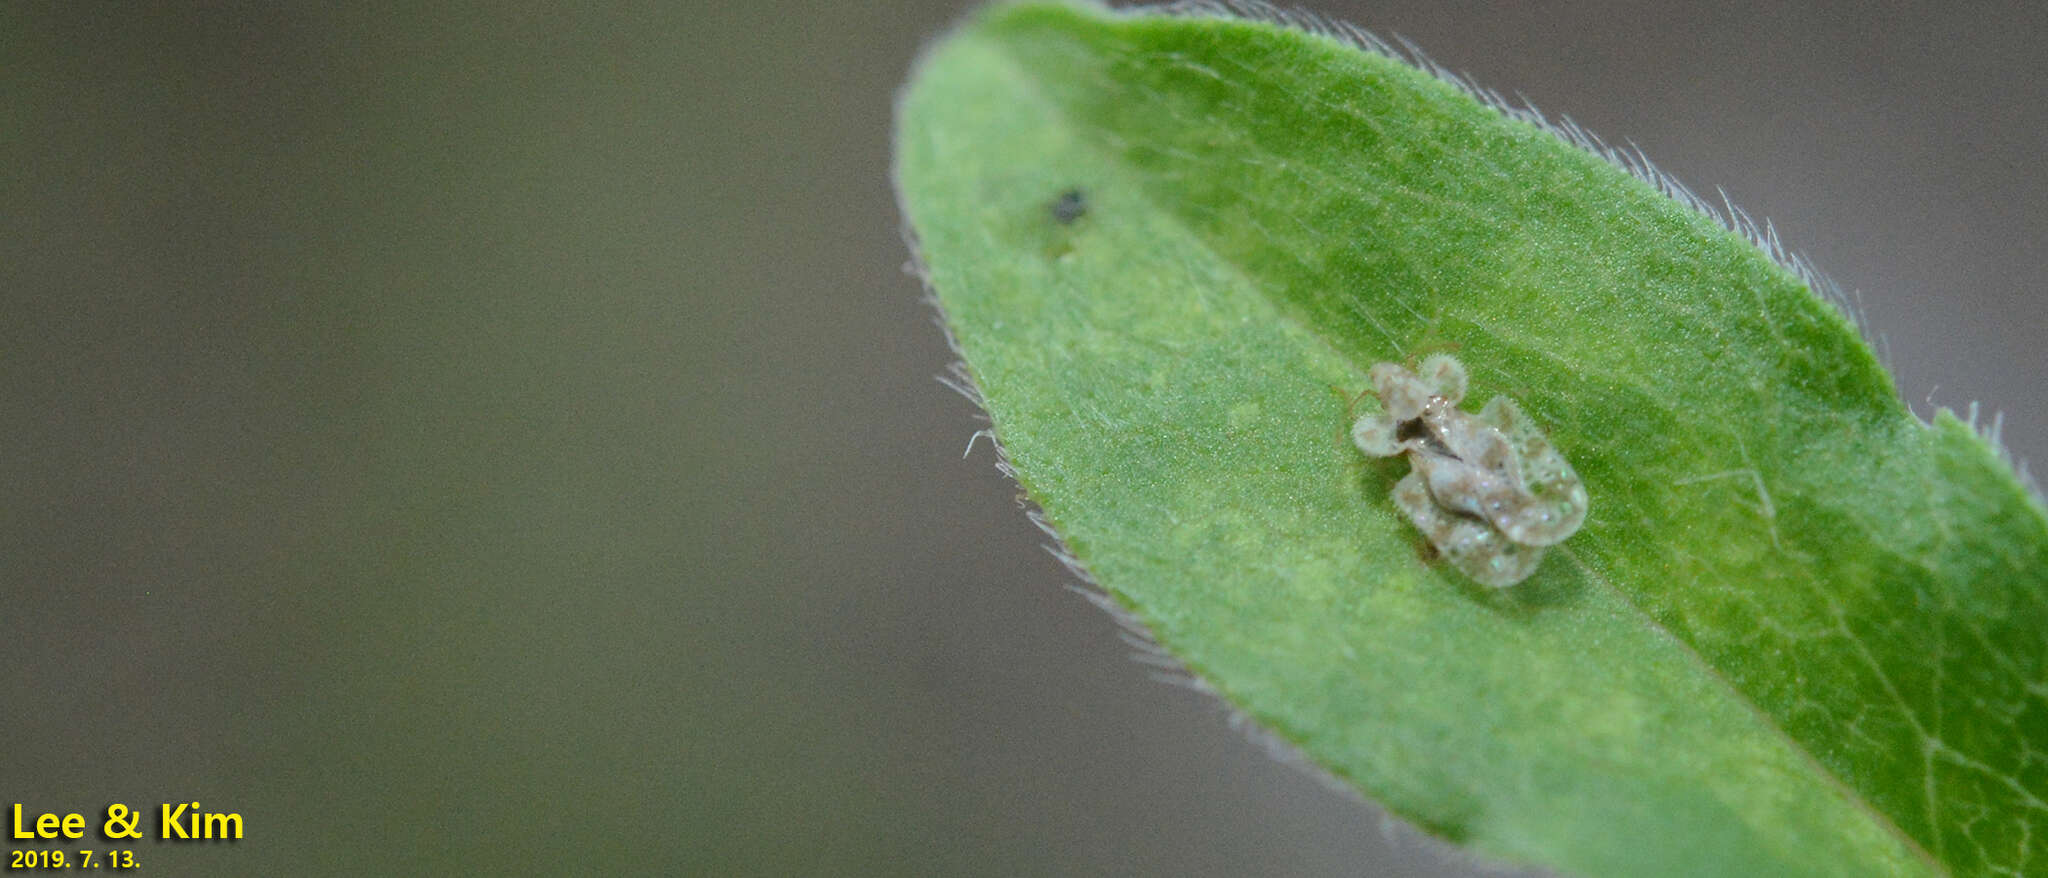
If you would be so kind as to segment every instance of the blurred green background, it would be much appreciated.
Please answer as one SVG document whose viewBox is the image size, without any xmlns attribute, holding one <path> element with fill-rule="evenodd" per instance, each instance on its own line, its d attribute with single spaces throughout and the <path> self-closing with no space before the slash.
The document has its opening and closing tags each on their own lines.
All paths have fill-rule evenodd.
<svg viewBox="0 0 2048 878">
<path fill-rule="evenodd" d="M 9 4 L 1 7 L 0 370 L 7 454 L 0 458 L 0 802 L 61 811 L 194 800 L 247 819 L 239 844 L 132 844 L 148 874 L 864 874 L 1425 875 L 1479 871 L 1267 754 L 1206 697 L 1155 681 L 1040 545 L 984 447 L 962 461 L 973 409 L 931 380 L 951 359 L 911 277 L 888 178 L 891 98 L 918 49 L 969 7 L 947 4 Z M 2036 461 L 2048 453 L 2041 259 L 2048 232 L 2048 63 L 2039 51 L 2048 13 L 2026 3 L 1536 7 L 1410 1 L 1316 4 L 1315 10 L 1417 40 L 1447 65 L 1644 149 L 1704 192 L 1718 183 L 1861 295 L 1911 403 L 2004 407 L 2008 443 Z"/>
</svg>

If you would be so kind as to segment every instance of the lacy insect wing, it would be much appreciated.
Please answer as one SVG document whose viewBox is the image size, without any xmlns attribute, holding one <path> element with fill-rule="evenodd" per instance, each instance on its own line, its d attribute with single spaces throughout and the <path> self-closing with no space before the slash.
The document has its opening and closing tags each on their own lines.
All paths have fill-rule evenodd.
<svg viewBox="0 0 2048 878">
<path fill-rule="evenodd" d="M 1440 554 L 1465 575 L 1485 585 L 1506 588 L 1532 575 L 1548 546 L 1563 541 L 1581 526 L 1588 508 L 1587 493 L 1575 472 L 1542 431 L 1511 398 L 1495 396 L 1476 416 L 1457 407 L 1467 390 L 1467 376 L 1461 364 L 1448 354 L 1438 354 L 1425 359 L 1416 373 L 1392 362 L 1376 364 L 1369 373 L 1380 410 L 1357 417 L 1352 428 L 1352 441 L 1362 452 L 1379 458 L 1407 454 L 1412 470 L 1394 487 L 1393 501 Z"/>
</svg>

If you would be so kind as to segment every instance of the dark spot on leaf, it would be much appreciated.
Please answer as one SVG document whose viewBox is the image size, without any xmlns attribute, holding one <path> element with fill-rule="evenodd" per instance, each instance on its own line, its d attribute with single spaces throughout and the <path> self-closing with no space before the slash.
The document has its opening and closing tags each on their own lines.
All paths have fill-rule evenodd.
<svg viewBox="0 0 2048 878">
<path fill-rule="evenodd" d="M 1064 191 L 1050 206 L 1050 211 L 1055 221 L 1062 225 L 1070 225 L 1087 213 L 1088 205 L 1083 191 L 1077 187 Z"/>
</svg>

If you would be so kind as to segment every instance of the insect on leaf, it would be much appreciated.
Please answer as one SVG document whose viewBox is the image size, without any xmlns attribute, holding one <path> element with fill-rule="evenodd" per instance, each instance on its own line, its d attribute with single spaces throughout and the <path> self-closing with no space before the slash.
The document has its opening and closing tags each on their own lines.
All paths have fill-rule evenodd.
<svg viewBox="0 0 2048 878">
<path fill-rule="evenodd" d="M 1907 411 L 1864 341 L 1813 284 L 1657 178 L 1642 179 L 1519 111 L 1506 111 L 1384 52 L 1262 21 L 1026 3 L 985 8 L 925 56 L 899 103 L 897 181 L 931 284 L 1020 481 L 1095 580 L 1223 696 L 1398 816 L 1493 857 L 1581 874 L 1839 875 L 2048 874 L 2048 521 L 1993 448 L 1946 411 L 1924 424 Z M 1474 400 L 1512 398 L 1515 412 L 1484 415 L 1534 461 L 1546 442 L 1585 488 L 1591 512 L 1513 588 L 1484 588 L 1437 554 L 1396 500 L 1408 463 L 1363 455 L 1350 439 L 1349 399 L 1371 389 L 1371 367 L 1455 350 Z"/>
</svg>

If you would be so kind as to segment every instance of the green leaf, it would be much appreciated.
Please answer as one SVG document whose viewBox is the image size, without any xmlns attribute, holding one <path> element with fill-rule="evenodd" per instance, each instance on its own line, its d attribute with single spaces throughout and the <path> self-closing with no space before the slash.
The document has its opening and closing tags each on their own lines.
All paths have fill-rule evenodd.
<svg viewBox="0 0 2048 878">
<path fill-rule="evenodd" d="M 1492 856 L 1586 874 L 2048 874 L 2048 519 L 1993 448 L 1947 411 L 1918 422 L 1848 321 L 1795 271 L 1654 183 L 1388 55 L 1264 22 L 1025 3 L 988 9 L 929 51 L 900 101 L 897 177 L 930 280 L 1019 480 L 1093 578 L 1223 696 L 1398 815 Z M 1346 442 L 1347 403 L 1376 361 L 1408 362 L 1452 350 L 1471 372 L 1472 398 L 1514 397 L 1576 468 L 1592 498 L 1589 520 L 1520 586 L 1486 590 L 1433 559 L 1388 496 L 1406 463 L 1365 458 Z"/>
</svg>

